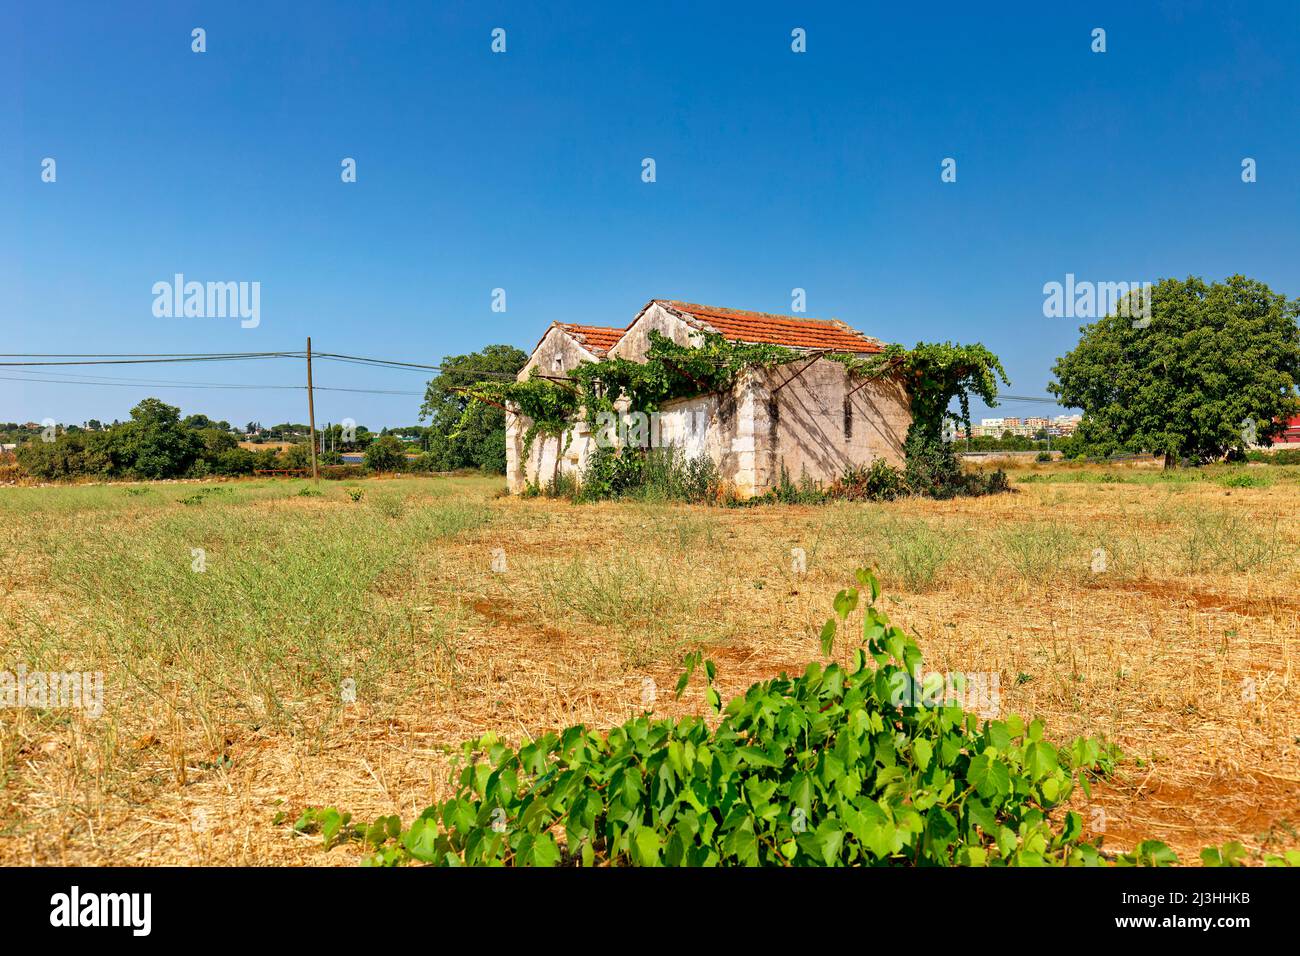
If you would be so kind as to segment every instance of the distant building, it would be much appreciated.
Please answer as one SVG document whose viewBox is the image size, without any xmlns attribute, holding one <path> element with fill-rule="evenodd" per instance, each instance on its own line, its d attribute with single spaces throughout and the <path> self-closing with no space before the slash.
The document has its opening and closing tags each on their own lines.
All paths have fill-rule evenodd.
<svg viewBox="0 0 1300 956">
<path fill-rule="evenodd" d="M 1273 439 L 1273 447 L 1284 446 L 1293 446 L 1300 445 L 1300 417 L 1295 417 L 1288 421 L 1286 430 L 1280 435 Z"/>
<path fill-rule="evenodd" d="M 982 418 L 979 425 L 973 426 L 971 430 L 972 437 L 985 437 L 1000 438 L 1006 434 L 1021 437 L 1034 438 L 1043 433 L 1051 437 L 1062 437 L 1073 433 L 1082 417 L 1076 414 L 1071 416 L 1060 415 L 1050 419 L 1044 416 L 1025 417 Z"/>
</svg>

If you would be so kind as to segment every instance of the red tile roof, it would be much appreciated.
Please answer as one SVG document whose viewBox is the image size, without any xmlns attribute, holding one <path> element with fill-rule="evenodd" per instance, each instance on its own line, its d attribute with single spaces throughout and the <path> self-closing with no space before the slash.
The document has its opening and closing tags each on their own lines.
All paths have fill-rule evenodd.
<svg viewBox="0 0 1300 956">
<path fill-rule="evenodd" d="M 619 340 L 623 333 L 624 329 L 557 322 L 555 324 L 575 339 L 585 348 L 594 354 L 603 355 Z"/>
<path fill-rule="evenodd" d="M 728 340 L 779 345 L 794 348 L 814 350 L 824 349 L 850 353 L 880 353 L 884 344 L 837 320 L 820 320 L 702 305 L 671 300 L 655 300 L 662 305 L 696 319 Z"/>
</svg>

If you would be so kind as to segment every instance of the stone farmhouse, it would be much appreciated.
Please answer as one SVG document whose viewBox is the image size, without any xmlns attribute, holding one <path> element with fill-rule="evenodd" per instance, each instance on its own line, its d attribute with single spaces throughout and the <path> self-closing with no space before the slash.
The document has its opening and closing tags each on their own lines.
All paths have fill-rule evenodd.
<svg viewBox="0 0 1300 956">
<path fill-rule="evenodd" d="M 687 346 L 703 332 L 715 332 L 734 342 L 777 344 L 805 354 L 809 357 L 771 369 L 752 368 L 741 374 L 728 392 L 676 399 L 662 406 L 649 436 L 655 446 L 679 446 L 688 457 L 711 456 L 721 475 L 742 496 L 760 495 L 779 484 L 783 468 L 791 480 L 834 481 L 849 467 L 865 465 L 879 459 L 901 466 L 905 436 L 911 422 L 910 403 L 901 383 L 891 377 L 871 380 L 851 376 L 843 364 L 823 357 L 831 352 L 865 356 L 883 351 L 883 344 L 837 320 L 818 320 L 654 299 L 647 303 L 624 329 L 555 321 L 546 331 L 517 377 L 524 381 L 537 367 L 541 374 L 563 378 L 576 364 L 614 356 L 644 361 L 653 331 Z M 507 412 L 507 475 L 510 492 L 519 493 L 531 482 L 545 484 L 561 474 L 580 478 L 598 439 L 591 426 L 577 421 L 565 437 L 538 435 L 527 448 L 523 440 L 531 422 L 522 415 Z"/>
</svg>

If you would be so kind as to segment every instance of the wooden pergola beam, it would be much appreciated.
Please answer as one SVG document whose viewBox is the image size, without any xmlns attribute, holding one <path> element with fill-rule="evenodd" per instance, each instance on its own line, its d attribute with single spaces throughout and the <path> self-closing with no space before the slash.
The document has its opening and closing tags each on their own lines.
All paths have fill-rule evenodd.
<svg viewBox="0 0 1300 956">
<path fill-rule="evenodd" d="M 866 377 L 865 380 L 846 395 L 846 399 L 855 394 L 863 388 L 882 377 L 879 373 Z M 897 361 L 891 361 L 888 365 L 896 365 Z"/>
<path fill-rule="evenodd" d="M 511 414 L 511 410 L 504 405 L 483 397 L 475 395 L 474 400 L 496 407 Z M 465 393 L 471 390 L 467 387 L 461 386 L 450 386 L 448 390 L 457 393 Z"/>
<path fill-rule="evenodd" d="M 772 390 L 771 394 L 775 395 L 783 388 L 802 375 L 813 364 L 826 354 L 828 350 L 819 350 L 800 370 Z"/>
</svg>

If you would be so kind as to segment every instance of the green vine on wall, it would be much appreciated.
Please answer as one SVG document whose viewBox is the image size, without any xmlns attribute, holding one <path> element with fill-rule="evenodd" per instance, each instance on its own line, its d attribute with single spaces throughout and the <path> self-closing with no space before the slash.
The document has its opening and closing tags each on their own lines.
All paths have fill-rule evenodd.
<svg viewBox="0 0 1300 956">
<path fill-rule="evenodd" d="M 727 391 L 744 369 L 752 367 L 775 368 L 807 357 L 805 353 L 774 345 L 733 342 L 716 333 L 696 333 L 694 345 L 682 345 L 652 330 L 645 362 L 615 357 L 580 364 L 563 379 L 548 378 L 536 366 L 527 380 L 510 382 L 484 381 L 463 390 L 472 401 L 510 409 L 532 421 L 523 439 L 526 447 L 539 435 L 554 437 L 565 435 L 581 415 L 592 426 L 600 412 L 613 413 L 623 399 L 629 412 L 653 413 L 670 400 Z M 921 343 L 911 350 L 890 344 L 880 353 L 865 357 L 845 354 L 828 354 L 824 357 L 842 363 L 854 378 L 898 378 L 910 396 L 913 418 L 909 436 L 916 433 L 928 440 L 940 441 L 945 419 L 970 425 L 969 398 L 972 392 L 990 406 L 995 405 L 999 381 L 1010 384 L 1000 361 L 985 346 Z M 960 414 L 948 410 L 953 398 L 959 402 Z"/>
<path fill-rule="evenodd" d="M 883 352 L 864 358 L 848 355 L 831 355 L 826 357 L 844 364 L 852 375 L 858 377 L 898 377 L 910 396 L 913 421 L 908 437 L 918 436 L 926 445 L 941 441 L 945 420 L 963 425 L 969 431 L 971 424 L 969 405 L 970 394 L 974 394 L 991 407 L 997 405 L 998 383 L 1010 384 L 1000 359 L 981 344 L 961 345 L 946 343 L 918 343 L 911 351 L 896 344 L 887 345 Z M 950 405 L 956 398 L 960 412 L 950 411 Z"/>
<path fill-rule="evenodd" d="M 560 437 L 583 415 L 590 426 L 601 412 L 613 413 L 620 401 L 626 399 L 627 411 L 651 413 L 673 399 L 727 391 L 744 369 L 751 367 L 775 367 L 800 358 L 800 353 L 780 346 L 732 342 L 717 333 L 696 332 L 694 345 L 681 345 L 653 330 L 644 363 L 616 357 L 578 364 L 563 381 L 547 376 L 535 366 L 527 380 L 513 382 L 482 382 L 464 389 L 469 398 L 515 411 L 532 421 L 523 441 L 526 447 L 537 436 Z"/>
</svg>

